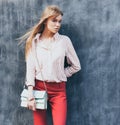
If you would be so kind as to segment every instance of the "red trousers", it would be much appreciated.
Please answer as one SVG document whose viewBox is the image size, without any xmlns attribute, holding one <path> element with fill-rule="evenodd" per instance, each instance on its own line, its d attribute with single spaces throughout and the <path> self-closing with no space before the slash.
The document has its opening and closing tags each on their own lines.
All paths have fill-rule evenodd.
<svg viewBox="0 0 120 125">
<path fill-rule="evenodd" d="M 52 83 L 46 82 L 47 89 L 48 95 L 48 101 L 51 107 L 53 121 L 53 125 L 66 125 L 66 120 L 67 110 L 67 106 L 66 91 L 66 83 L 64 82 L 56 83 L 50 82 Z M 34 125 L 47 125 L 46 116 L 46 110 L 35 110 L 37 111 L 33 111 L 33 115 Z M 45 90 L 45 89 L 44 85 L 42 81 L 36 80 L 36 84 L 34 88 L 34 89 L 39 90 Z"/>
</svg>

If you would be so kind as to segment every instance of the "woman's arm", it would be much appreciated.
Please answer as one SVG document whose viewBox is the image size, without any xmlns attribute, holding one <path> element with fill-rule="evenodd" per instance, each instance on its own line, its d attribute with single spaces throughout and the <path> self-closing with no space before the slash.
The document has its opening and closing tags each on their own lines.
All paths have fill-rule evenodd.
<svg viewBox="0 0 120 125">
<path fill-rule="evenodd" d="M 65 68 L 65 73 L 67 77 L 69 77 L 73 75 L 74 73 L 78 72 L 81 68 L 80 62 L 74 48 L 70 39 L 68 38 L 70 37 L 67 37 L 66 46 L 66 56 L 68 64 L 69 64 L 71 65 Z"/>
<path fill-rule="evenodd" d="M 34 88 L 35 84 L 35 62 L 33 54 L 31 49 L 26 59 L 26 85 L 29 86 L 33 86 Z"/>
</svg>

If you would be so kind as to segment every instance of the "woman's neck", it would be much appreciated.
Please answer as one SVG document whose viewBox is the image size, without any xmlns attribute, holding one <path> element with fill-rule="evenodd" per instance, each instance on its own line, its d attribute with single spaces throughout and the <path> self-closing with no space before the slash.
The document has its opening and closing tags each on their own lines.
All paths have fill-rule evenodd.
<svg viewBox="0 0 120 125">
<path fill-rule="evenodd" d="M 44 30 L 42 34 L 41 33 L 41 38 L 44 39 L 49 39 L 53 37 L 54 35 L 55 34 L 47 30 Z"/>
</svg>

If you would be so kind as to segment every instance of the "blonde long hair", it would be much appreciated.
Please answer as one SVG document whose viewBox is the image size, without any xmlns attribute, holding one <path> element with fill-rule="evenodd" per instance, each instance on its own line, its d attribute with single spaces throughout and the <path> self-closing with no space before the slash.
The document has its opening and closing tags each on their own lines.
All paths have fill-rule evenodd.
<svg viewBox="0 0 120 125">
<path fill-rule="evenodd" d="M 39 22 L 34 26 L 26 33 L 21 37 L 20 38 L 20 42 L 25 41 L 26 39 L 25 53 L 25 57 L 26 59 L 29 52 L 32 47 L 32 41 L 36 34 L 38 33 L 42 33 L 44 29 L 44 23 L 49 17 L 54 16 L 63 15 L 63 13 L 59 8 L 58 6 L 54 5 L 50 5 L 46 7 L 42 14 Z"/>
</svg>

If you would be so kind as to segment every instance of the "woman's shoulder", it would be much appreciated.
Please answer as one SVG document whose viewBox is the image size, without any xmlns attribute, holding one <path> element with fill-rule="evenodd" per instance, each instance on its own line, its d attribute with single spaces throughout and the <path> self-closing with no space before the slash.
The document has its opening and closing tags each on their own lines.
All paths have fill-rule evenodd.
<svg viewBox="0 0 120 125">
<path fill-rule="evenodd" d="M 59 37 L 66 41 L 71 41 L 69 37 L 69 36 L 62 34 L 58 34 L 61 36 Z"/>
</svg>

